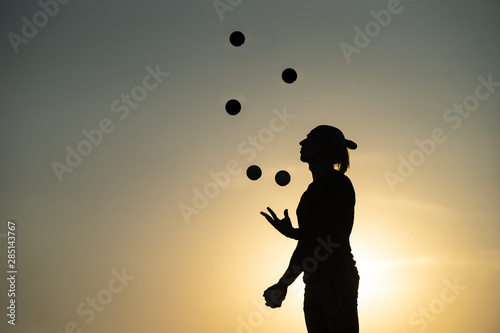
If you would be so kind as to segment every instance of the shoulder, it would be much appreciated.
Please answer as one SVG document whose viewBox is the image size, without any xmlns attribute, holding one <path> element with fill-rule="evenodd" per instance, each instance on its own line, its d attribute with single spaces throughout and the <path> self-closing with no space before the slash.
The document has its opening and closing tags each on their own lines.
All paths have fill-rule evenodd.
<svg viewBox="0 0 500 333">
<path fill-rule="evenodd" d="M 328 183 L 329 181 L 330 185 L 335 185 L 336 187 L 349 188 L 353 188 L 352 182 L 351 181 L 349 177 L 336 170 L 334 170 L 334 171 L 330 173 L 330 177 L 328 179 Z"/>
<path fill-rule="evenodd" d="M 330 177 L 329 184 L 327 185 L 330 196 L 334 196 L 337 200 L 342 201 L 349 205 L 354 203 L 356 199 L 355 198 L 356 196 L 354 188 L 351 181 L 349 177 L 335 170 Z"/>
<path fill-rule="evenodd" d="M 332 172 L 329 172 L 326 176 L 322 177 L 320 181 L 314 185 L 311 189 L 314 193 L 329 200 L 333 199 L 353 197 L 355 195 L 353 186 L 350 179 L 345 175 L 336 170 L 332 170 Z"/>
</svg>

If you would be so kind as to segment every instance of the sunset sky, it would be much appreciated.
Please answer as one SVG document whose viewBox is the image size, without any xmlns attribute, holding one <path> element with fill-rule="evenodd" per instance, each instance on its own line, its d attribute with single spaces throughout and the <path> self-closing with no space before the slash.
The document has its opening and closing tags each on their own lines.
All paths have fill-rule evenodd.
<svg viewBox="0 0 500 333">
<path fill-rule="evenodd" d="M 8 280 L 0 281 L 1 311 L 0 331 L 25 333 L 194 332 L 241 333 L 306 332 L 302 307 L 304 287 L 300 277 L 291 287 L 281 309 L 265 308 L 262 292 L 277 281 L 286 268 L 296 241 L 284 238 L 258 213 L 269 206 L 281 215 L 288 208 L 295 226 L 297 203 L 312 179 L 306 164 L 299 162 L 299 142 L 318 124 L 334 125 L 359 146 L 351 155 L 351 167 L 347 173 L 356 191 L 356 216 L 350 243 L 360 272 L 359 311 L 361 333 L 499 333 L 500 297 L 500 2 L 487 0 L 253 1 L 236 0 L 204 1 L 88 1 L 24 0 L 0 4 L 1 57 L 0 186 L 0 266 L 7 276 L 7 220 L 16 222 L 16 326 L 7 324 Z M 240 100 L 242 111 L 230 117 L 223 108 L 230 98 Z M 241 48 L 229 44 L 229 35 L 239 29 L 247 38 Z M 297 82 L 284 84 L 280 72 L 289 67 L 297 70 Z M 273 179 L 278 170 L 289 171 L 291 184 L 281 187 Z M 254 163 L 264 172 L 258 181 L 250 181 L 244 173 Z"/>
</svg>

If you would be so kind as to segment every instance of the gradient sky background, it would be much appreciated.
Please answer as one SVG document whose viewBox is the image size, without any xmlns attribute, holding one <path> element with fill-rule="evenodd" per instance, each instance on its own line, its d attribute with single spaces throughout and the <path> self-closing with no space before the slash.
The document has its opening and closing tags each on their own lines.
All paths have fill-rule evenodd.
<svg viewBox="0 0 500 333">
<path fill-rule="evenodd" d="M 500 1 L 401 0 L 400 11 L 348 64 L 339 44 L 354 43 L 355 27 L 363 28 L 374 19 L 370 12 L 388 8 L 388 1 L 242 1 L 220 18 L 211 1 L 73 1 L 60 6 L 58 13 L 15 53 L 7 35 L 10 31 L 20 35 L 24 16 L 30 21 L 41 8 L 36 1 L 1 2 L 1 140 L 0 245 L 2 270 L 6 271 L 6 234 L 8 218 L 17 222 L 17 326 L 6 324 L 7 282 L 0 282 L 2 311 L 1 332 L 61 332 L 73 320 L 82 332 L 306 332 L 302 311 L 303 283 L 297 279 L 281 309 L 263 310 L 262 292 L 282 275 L 296 243 L 281 237 L 258 213 L 268 205 L 281 213 L 286 208 L 294 212 L 300 196 L 312 179 L 306 165 L 299 162 L 299 143 L 315 125 L 330 124 L 338 127 L 360 147 L 351 153 L 350 177 L 357 192 L 356 219 L 351 241 L 361 276 L 359 307 L 361 331 L 374 333 L 455 332 L 499 333 L 500 223 L 500 109 L 499 86 L 455 129 L 442 118 L 447 110 L 475 93 L 479 76 L 500 82 Z M 84 137 L 81 131 L 94 129 L 107 117 L 115 128 L 60 182 L 51 165 L 54 161 L 65 163 L 67 145 L 74 149 Z M 398 173 L 399 157 L 407 158 L 418 148 L 414 140 L 429 139 L 434 128 L 441 128 L 446 138 L 404 181 L 390 188 L 385 172 Z M 171 73 L 123 120 L 111 110 L 113 101 L 142 83 L 146 67 Z M 239 172 L 188 221 L 179 210 L 181 204 L 193 206 L 194 193 L 213 181 L 209 174 L 224 171 L 229 161 L 235 161 Z M 277 110 L 295 116 L 253 156 L 237 147 L 248 148 L 248 138 L 265 132 Z M 135 278 L 109 300 L 104 298 L 115 269 Z M 91 318 L 76 311 L 80 307 L 89 311 L 86 298 L 100 296 L 107 304 Z M 243 47 L 233 48 L 227 40 L 233 30 L 241 30 L 248 37 Z M 285 188 L 274 184 L 274 174 L 282 168 L 290 172 L 293 181 Z M 223 108 L 231 97 L 242 101 L 242 112 L 230 117 Z M 281 80 L 281 71 L 289 66 L 298 70 L 298 80 L 289 86 Z M 262 179 L 252 183 L 243 172 L 253 163 L 263 169 Z M 446 290 L 451 282 L 465 287 L 454 294 Z M 440 300 L 443 294 L 455 299 L 447 304 Z M 430 317 L 420 313 L 431 307 Z"/>
</svg>

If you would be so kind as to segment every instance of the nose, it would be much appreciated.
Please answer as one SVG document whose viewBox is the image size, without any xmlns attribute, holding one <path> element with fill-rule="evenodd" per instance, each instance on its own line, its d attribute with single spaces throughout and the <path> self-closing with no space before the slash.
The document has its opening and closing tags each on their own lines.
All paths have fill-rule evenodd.
<svg viewBox="0 0 500 333">
<path fill-rule="evenodd" d="M 306 140 L 307 139 L 305 139 L 301 141 L 300 140 L 299 145 L 303 146 L 303 145 Z"/>
</svg>

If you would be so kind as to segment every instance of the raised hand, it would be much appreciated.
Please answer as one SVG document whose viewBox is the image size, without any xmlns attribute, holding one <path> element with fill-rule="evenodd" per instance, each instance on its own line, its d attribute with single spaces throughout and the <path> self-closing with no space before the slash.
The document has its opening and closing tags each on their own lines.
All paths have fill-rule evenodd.
<svg viewBox="0 0 500 333">
<path fill-rule="evenodd" d="M 269 210 L 270 215 L 264 212 L 259 213 L 264 216 L 274 228 L 275 228 L 282 234 L 287 237 L 293 238 L 293 235 L 295 230 L 292 225 L 290 219 L 288 215 L 288 211 L 286 208 L 284 211 L 284 215 L 285 215 L 283 219 L 279 219 L 272 209 L 268 207 L 267 208 L 268 212 Z"/>
</svg>

